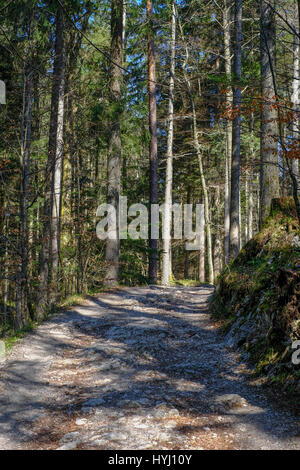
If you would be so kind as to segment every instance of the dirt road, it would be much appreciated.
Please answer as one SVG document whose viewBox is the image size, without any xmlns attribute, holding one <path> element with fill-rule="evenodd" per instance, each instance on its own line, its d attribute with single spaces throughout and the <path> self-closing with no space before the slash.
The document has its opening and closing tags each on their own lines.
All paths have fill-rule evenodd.
<svg viewBox="0 0 300 470">
<path fill-rule="evenodd" d="M 244 364 L 239 363 L 237 355 L 229 350 L 210 319 L 208 312 L 208 301 L 212 288 L 121 288 L 113 293 L 104 293 L 67 312 L 56 315 L 18 343 L 0 367 L 0 449 L 7 449 L 244 449 L 300 449 L 300 437 L 297 421 L 290 413 L 276 409 L 258 387 L 249 384 Z"/>
</svg>

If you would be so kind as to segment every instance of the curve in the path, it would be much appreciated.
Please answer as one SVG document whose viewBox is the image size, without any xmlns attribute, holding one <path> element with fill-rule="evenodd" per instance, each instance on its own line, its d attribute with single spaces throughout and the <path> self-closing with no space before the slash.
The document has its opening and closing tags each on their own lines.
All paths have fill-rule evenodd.
<svg viewBox="0 0 300 470">
<path fill-rule="evenodd" d="M 252 386 L 247 378 L 247 369 L 227 347 L 209 317 L 208 302 L 213 288 L 125 288 L 90 298 L 82 305 L 54 317 L 17 344 L 0 369 L 0 448 L 51 449 L 300 449 L 297 421 L 292 415 L 276 408 L 257 387 Z"/>
</svg>

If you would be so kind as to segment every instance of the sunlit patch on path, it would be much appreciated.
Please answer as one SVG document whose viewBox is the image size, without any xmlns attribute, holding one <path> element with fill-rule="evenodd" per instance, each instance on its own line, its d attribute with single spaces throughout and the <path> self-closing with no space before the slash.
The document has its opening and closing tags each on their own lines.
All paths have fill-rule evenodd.
<svg viewBox="0 0 300 470">
<path fill-rule="evenodd" d="M 0 369 L 0 448 L 47 449 L 300 449 L 296 420 L 290 415 L 273 407 L 259 389 L 250 386 L 234 353 L 228 349 L 208 316 L 208 301 L 213 289 L 208 287 L 174 288 L 125 288 L 90 298 L 84 304 L 57 316 L 42 325 L 14 348 L 13 352 Z"/>
</svg>

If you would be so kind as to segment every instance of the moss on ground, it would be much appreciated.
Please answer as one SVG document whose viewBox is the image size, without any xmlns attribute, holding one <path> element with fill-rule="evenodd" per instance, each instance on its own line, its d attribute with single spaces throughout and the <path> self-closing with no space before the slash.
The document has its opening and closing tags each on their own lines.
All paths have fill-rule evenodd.
<svg viewBox="0 0 300 470">
<path fill-rule="evenodd" d="M 170 282 L 171 286 L 179 286 L 190 287 L 194 287 L 204 285 L 208 285 L 205 283 L 200 283 L 199 281 L 191 279 L 183 279 L 181 280 L 173 280 Z"/>
<path fill-rule="evenodd" d="M 212 301 L 212 310 L 215 317 L 222 322 L 224 331 L 227 335 L 229 343 L 247 353 L 247 356 L 255 367 L 256 374 L 267 376 L 269 383 L 281 384 L 288 391 L 299 394 L 300 388 L 299 366 L 292 364 L 291 358 L 293 351 L 291 347 L 294 340 L 300 340 L 300 231 L 292 198 L 281 198 L 273 201 L 269 217 L 265 222 L 261 231 L 255 235 L 253 239 L 248 242 L 237 257 L 222 271 L 217 281 L 216 291 Z"/>
</svg>

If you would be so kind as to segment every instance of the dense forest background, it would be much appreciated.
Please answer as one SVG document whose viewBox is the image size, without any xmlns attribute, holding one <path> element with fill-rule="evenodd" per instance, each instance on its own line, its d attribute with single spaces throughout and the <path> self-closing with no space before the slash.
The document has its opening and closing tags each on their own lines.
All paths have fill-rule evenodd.
<svg viewBox="0 0 300 470">
<path fill-rule="evenodd" d="M 292 0 L 207 0 L 173 1 L 89 0 L 54 0 L 46 2 L 33 0 L 0 0 L 1 78 L 6 87 L 6 103 L 0 105 L 0 321 L 2 334 L 44 316 L 58 300 L 70 294 L 90 292 L 118 283 L 130 285 L 157 282 L 167 284 L 173 279 L 190 279 L 213 283 L 221 270 L 257 232 L 268 215 L 272 199 L 291 195 L 300 218 L 298 191 L 299 127 L 299 2 Z M 205 241 L 200 251 L 185 251 L 185 241 L 126 240 L 106 242 L 96 237 L 97 207 L 107 201 L 118 205 L 119 194 L 128 197 L 128 203 L 204 203 Z M 170 214 L 166 213 L 167 225 L 171 231 Z"/>
</svg>

